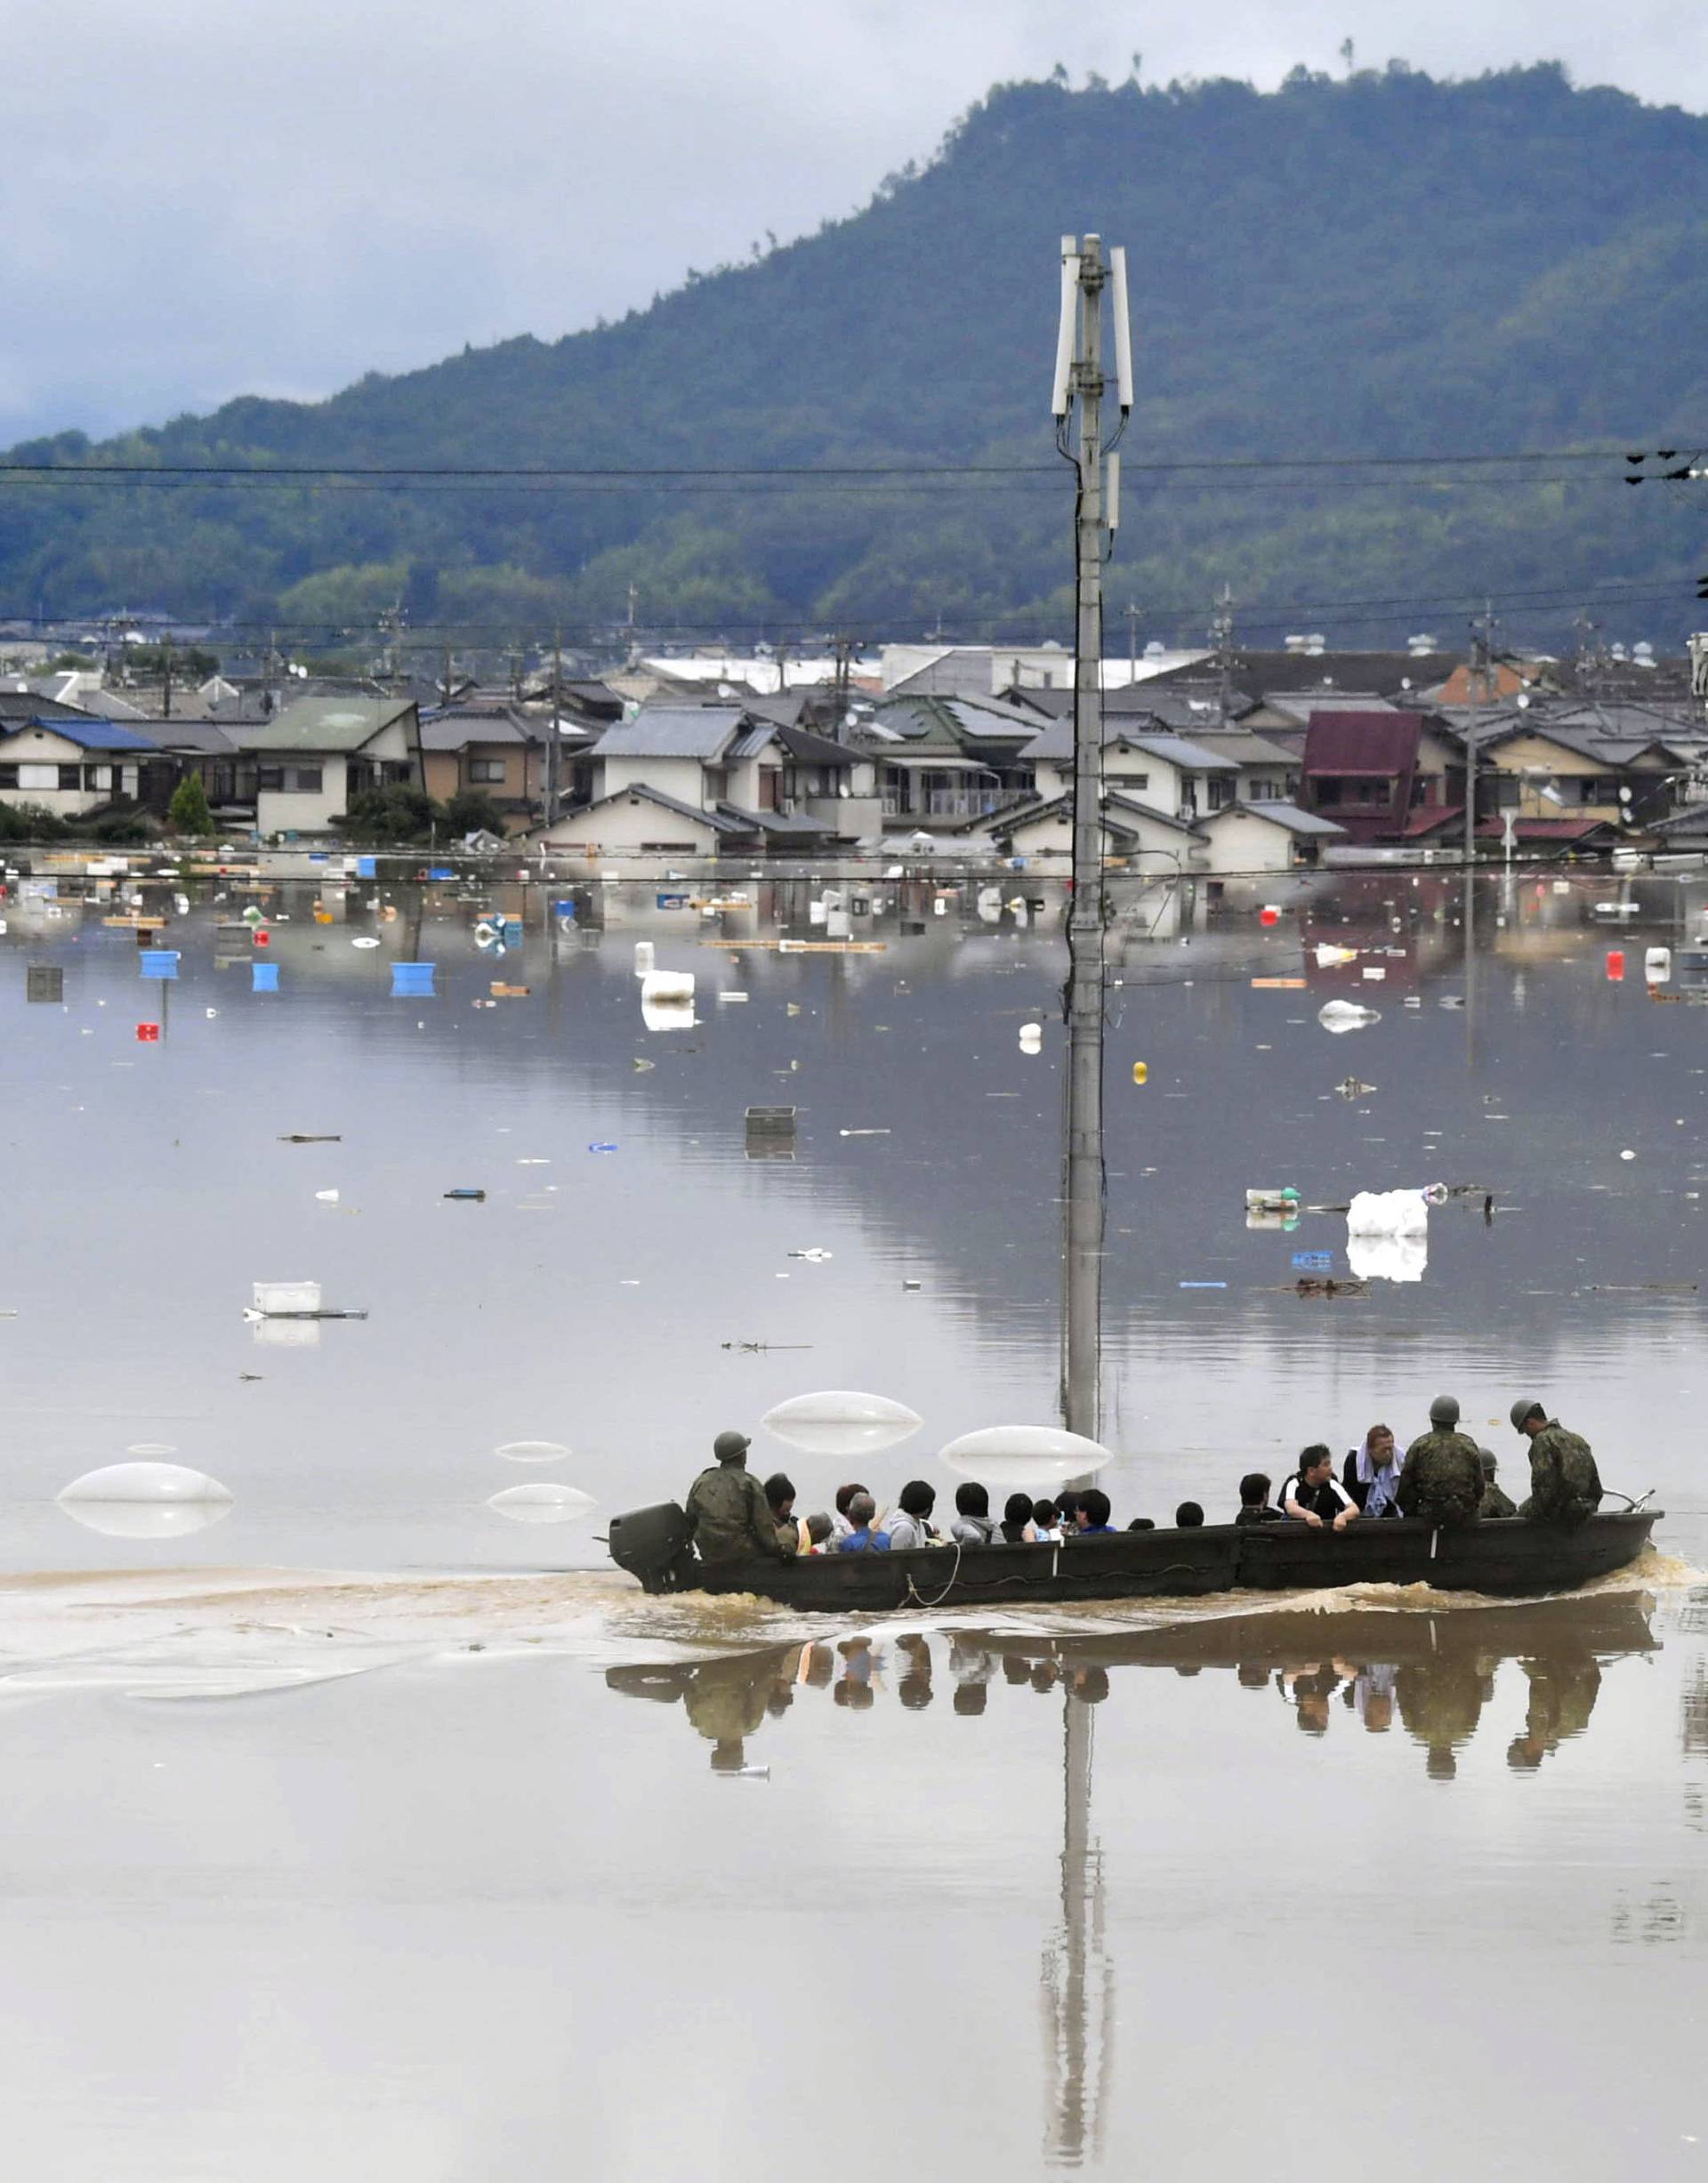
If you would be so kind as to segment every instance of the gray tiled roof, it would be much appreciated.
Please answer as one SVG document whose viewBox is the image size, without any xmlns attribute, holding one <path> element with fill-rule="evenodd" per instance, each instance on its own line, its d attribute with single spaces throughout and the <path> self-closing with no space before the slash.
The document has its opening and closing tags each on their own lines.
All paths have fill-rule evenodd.
<svg viewBox="0 0 1708 2183">
<path fill-rule="evenodd" d="M 1342 836 L 1347 830 L 1337 822 L 1288 802 L 1266 800 L 1231 803 L 1199 823 L 1212 826 L 1220 818 L 1236 813 L 1250 815 L 1271 822 L 1297 835 L 1318 837 Z"/>
<path fill-rule="evenodd" d="M 695 758 L 715 762 L 723 757 L 743 727 L 745 716 L 740 707 L 676 705 L 647 706 L 631 719 L 611 723 L 600 742 L 600 756 L 649 756 L 665 758 Z"/>
<path fill-rule="evenodd" d="M 299 697 L 266 723 L 234 725 L 233 735 L 241 749 L 258 752 L 348 753 L 359 750 L 387 727 L 415 714 L 413 700 L 339 696 Z"/>
</svg>

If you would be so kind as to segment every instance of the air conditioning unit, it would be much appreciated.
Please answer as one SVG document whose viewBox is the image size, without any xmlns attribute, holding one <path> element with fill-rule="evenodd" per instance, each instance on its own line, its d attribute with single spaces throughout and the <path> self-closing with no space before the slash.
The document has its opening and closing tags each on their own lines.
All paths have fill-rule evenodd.
<svg viewBox="0 0 1708 2183">
<path fill-rule="evenodd" d="M 794 816 L 796 809 L 796 799 L 790 797 L 782 797 L 778 799 L 777 810 L 780 816 Z"/>
</svg>

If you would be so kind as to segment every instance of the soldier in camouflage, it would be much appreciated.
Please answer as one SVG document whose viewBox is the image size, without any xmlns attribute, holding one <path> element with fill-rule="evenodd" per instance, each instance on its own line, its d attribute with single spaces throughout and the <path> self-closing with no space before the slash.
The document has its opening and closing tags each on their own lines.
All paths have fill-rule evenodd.
<svg viewBox="0 0 1708 2183">
<path fill-rule="evenodd" d="M 1484 1490 L 1478 1511 L 1479 1520 L 1511 1518 L 1518 1515 L 1516 1505 L 1496 1482 L 1497 1460 L 1493 1452 L 1479 1446 L 1478 1452 L 1484 1480 Z"/>
<path fill-rule="evenodd" d="M 714 1464 L 701 1472 L 689 1492 L 685 1510 L 689 1533 L 702 1563 L 715 1563 L 754 1559 L 782 1559 L 775 1518 L 761 1483 L 745 1467 L 749 1438 L 734 1430 L 719 1433 L 713 1445 Z"/>
<path fill-rule="evenodd" d="M 1511 1417 L 1515 1429 L 1530 1441 L 1531 1493 L 1519 1512 L 1527 1518 L 1565 1524 L 1578 1524 L 1597 1510 L 1604 1492 L 1591 1447 L 1583 1438 L 1548 1417 L 1541 1403 L 1521 1398 L 1511 1406 Z"/>
<path fill-rule="evenodd" d="M 1430 1430 L 1415 1439 L 1406 1452 L 1397 1495 L 1401 1514 L 1446 1527 L 1466 1525 L 1477 1521 L 1485 1486 L 1477 1443 L 1456 1430 L 1461 1410 L 1455 1398 L 1441 1395 L 1430 1406 Z"/>
</svg>

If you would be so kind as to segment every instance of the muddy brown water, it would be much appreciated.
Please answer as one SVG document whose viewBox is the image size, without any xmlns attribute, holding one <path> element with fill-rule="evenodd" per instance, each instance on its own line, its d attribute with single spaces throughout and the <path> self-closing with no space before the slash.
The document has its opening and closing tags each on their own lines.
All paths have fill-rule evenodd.
<svg viewBox="0 0 1708 2183">
<path fill-rule="evenodd" d="M 346 898 L 318 926 L 305 890 L 279 898 L 277 995 L 220 961 L 211 902 L 173 927 L 181 972 L 163 1006 L 125 934 L 13 906 L 0 955 L 10 1212 L 0 1360 L 7 1416 L 0 1689 L 14 1792 L 4 1808 L 4 2112 L 20 2172 L 110 2179 L 601 2175 L 854 2178 L 896 2156 L 937 2176 L 1551 2176 L 1698 2173 L 1708 2133 L 1698 2083 L 1708 1661 L 1702 1640 L 1700 1191 L 1708 1013 L 1645 990 L 1642 950 L 1701 935 L 1695 882 L 1488 878 L 1467 1009 L 1457 882 L 1395 874 L 1230 890 L 1222 903 L 1125 904 L 1113 998 L 1104 1397 L 1117 1514 L 1226 1502 L 1237 1474 L 1384 1418 L 1407 1438 L 1445 1384 L 1518 1482 L 1508 1402 L 1534 1390 L 1594 1440 L 1608 1482 L 1664 1502 L 1658 1552 L 1623 1583 L 1528 1607 L 1397 1595 L 814 1628 L 747 1602 L 646 1602 L 599 1564 L 601 1516 L 681 1489 L 711 1432 L 812 1386 L 876 1386 L 925 1418 L 916 1440 L 854 1468 L 889 1493 L 957 1430 L 1056 1414 L 1059 1047 L 1020 1052 L 1018 1023 L 1051 1004 L 1061 971 L 1054 927 L 878 889 L 883 955 L 798 957 L 697 945 L 804 928 L 806 890 L 769 890 L 714 924 L 614 890 L 498 963 L 473 947 L 468 904 L 404 897 L 393 924 Z M 1245 1188 L 1293 1184 L 1309 1204 L 1430 1180 L 1487 1186 L 1432 1213 L 1422 1276 L 1341 1301 L 1293 1295 L 1295 1251 L 1347 1252 L 1343 1220 L 1248 1230 Z M 210 1530 L 151 1541 L 85 1530 L 53 1502 L 68 1478 L 146 1444 L 219 1476 L 236 1500 Z M 310 1278 L 370 1317 L 298 1345 L 259 1340 L 240 1315 L 254 1278 Z M 631 971 L 637 937 L 702 980 L 693 1028 L 649 1031 Z M 576 1486 L 598 1504 L 581 1523 L 521 1527 L 485 1503 L 533 1478 Z M 795 1158 L 747 1157 L 744 1108 L 796 1104 Z M 849 1467 L 758 1438 L 814 1505 Z M 439 963 L 435 1000 L 389 998 L 391 956 Z M 1333 1038 L 1316 1011 L 1337 995 L 1379 1008 L 1379 1024 Z M 66 969 L 64 1008 L 25 1002 L 31 963 Z M 536 1468 L 495 1453 L 529 1439 L 568 1451 Z M 1317 970 L 1318 943 L 1362 947 L 1359 964 Z"/>
</svg>

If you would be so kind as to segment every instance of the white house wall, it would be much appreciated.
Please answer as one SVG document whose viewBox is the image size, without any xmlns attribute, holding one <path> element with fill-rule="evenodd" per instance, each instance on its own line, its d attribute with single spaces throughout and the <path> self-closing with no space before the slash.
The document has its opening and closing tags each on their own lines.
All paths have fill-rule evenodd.
<svg viewBox="0 0 1708 2183">
<path fill-rule="evenodd" d="M 323 785 L 318 793 L 257 790 L 256 826 L 262 836 L 277 833 L 321 834 L 331 830 L 334 822 L 347 811 L 348 761 L 344 756 L 288 753 L 262 751 L 254 754 L 257 768 L 279 767 L 288 772 L 301 766 L 320 766 Z M 407 745 L 395 755 L 407 755 Z"/>
<path fill-rule="evenodd" d="M 598 793 L 609 796 L 634 785 L 643 785 L 700 810 L 705 808 L 703 764 L 698 759 L 636 755 L 612 755 L 602 759 L 602 785 Z"/>
<path fill-rule="evenodd" d="M 1218 819 L 1205 830 L 1210 852 L 1206 870 L 1213 875 L 1284 872 L 1293 868 L 1294 836 L 1283 827 L 1249 814 L 1238 813 Z"/>
<path fill-rule="evenodd" d="M 560 818 L 546 834 L 532 837 L 537 844 L 554 850 L 589 850 L 605 853 L 624 852 L 639 853 L 646 843 L 672 843 L 672 853 L 703 856 L 715 853 L 721 836 L 707 824 L 667 810 L 647 799 L 624 797 L 583 810 Z"/>
</svg>

